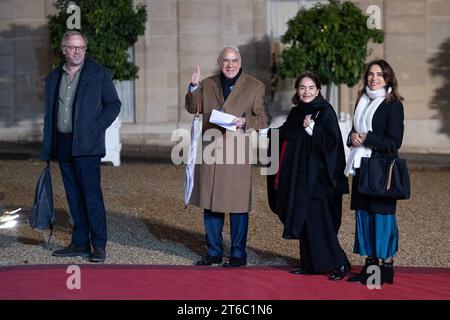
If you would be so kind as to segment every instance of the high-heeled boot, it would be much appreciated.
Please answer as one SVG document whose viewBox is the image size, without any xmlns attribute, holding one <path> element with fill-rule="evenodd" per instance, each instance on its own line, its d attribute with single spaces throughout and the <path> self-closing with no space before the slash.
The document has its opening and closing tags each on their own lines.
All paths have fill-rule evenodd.
<svg viewBox="0 0 450 320">
<path fill-rule="evenodd" d="M 359 282 L 363 284 L 366 284 L 368 277 L 370 276 L 367 272 L 368 267 L 372 265 L 379 265 L 379 259 L 377 258 L 367 257 L 365 260 L 365 264 L 362 269 L 360 273 L 352 277 L 348 278 L 348 281 L 353 282 Z"/>
<path fill-rule="evenodd" d="M 387 283 L 389 284 L 393 284 L 394 278 L 394 274 L 393 261 L 389 263 L 383 262 L 380 268 L 381 272 L 381 284 Z"/>
</svg>

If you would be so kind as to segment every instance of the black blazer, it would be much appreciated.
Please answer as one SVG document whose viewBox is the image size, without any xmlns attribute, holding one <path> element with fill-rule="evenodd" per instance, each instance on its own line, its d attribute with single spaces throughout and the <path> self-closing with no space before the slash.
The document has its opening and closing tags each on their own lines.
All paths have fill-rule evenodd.
<svg viewBox="0 0 450 320">
<path fill-rule="evenodd" d="M 86 58 L 81 71 L 73 104 L 73 133 L 72 156 L 99 156 L 103 157 L 105 154 L 105 134 L 106 130 L 112 123 L 120 113 L 121 104 L 112 80 L 111 73 L 105 68 L 98 64 L 92 58 Z M 45 113 L 43 135 L 43 145 L 40 157 L 43 160 L 50 160 L 56 158 L 56 112 L 58 100 L 59 86 L 62 75 L 62 65 L 55 69 L 46 77 L 45 84 Z"/>
<path fill-rule="evenodd" d="M 364 145 L 372 149 L 372 157 L 394 158 L 402 143 L 404 131 L 404 109 L 401 101 L 397 100 L 387 103 L 385 99 L 380 105 L 374 114 L 372 121 L 372 131 L 368 132 Z M 359 169 L 356 169 L 356 174 L 353 178 L 352 184 L 351 205 L 351 210 L 365 210 L 374 213 L 386 213 L 395 214 L 396 208 L 396 200 L 363 196 L 357 192 L 357 186 L 359 179 Z M 347 140 L 347 145 L 351 146 L 350 135 L 356 131 L 352 128 Z"/>
</svg>

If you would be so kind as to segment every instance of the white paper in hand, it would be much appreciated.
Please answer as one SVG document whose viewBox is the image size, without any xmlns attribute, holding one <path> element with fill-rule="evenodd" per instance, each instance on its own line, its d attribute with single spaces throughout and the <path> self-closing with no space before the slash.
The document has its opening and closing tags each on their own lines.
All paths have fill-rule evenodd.
<svg viewBox="0 0 450 320">
<path fill-rule="evenodd" d="M 236 117 L 236 116 L 222 112 L 218 111 L 214 109 L 211 114 L 209 121 L 210 122 L 220 126 L 228 130 L 232 131 L 236 131 L 236 126 L 233 122 L 233 121 Z"/>
</svg>

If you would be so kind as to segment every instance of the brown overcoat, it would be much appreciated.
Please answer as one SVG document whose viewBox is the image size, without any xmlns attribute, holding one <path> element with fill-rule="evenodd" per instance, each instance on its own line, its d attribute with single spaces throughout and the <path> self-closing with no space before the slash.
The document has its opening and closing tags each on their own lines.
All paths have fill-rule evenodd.
<svg viewBox="0 0 450 320">
<path fill-rule="evenodd" d="M 245 154 L 245 163 L 237 162 L 236 153 L 230 162 L 226 155 L 227 143 L 233 135 L 242 138 L 249 135 L 249 129 L 257 129 L 268 128 L 270 120 L 265 95 L 265 85 L 260 81 L 242 72 L 228 98 L 224 101 L 223 93 L 219 75 L 212 76 L 201 81 L 199 88 L 192 93 L 188 92 L 185 101 L 185 107 L 188 112 L 195 113 L 199 105 L 199 113 L 203 113 L 202 137 L 208 129 L 215 129 L 212 135 L 219 134 L 222 139 L 212 139 L 203 142 L 202 154 L 213 155 L 214 163 L 207 159 L 207 164 L 202 156 L 202 164 L 197 164 L 195 168 L 194 185 L 190 203 L 202 208 L 209 209 L 214 212 L 227 212 L 238 213 L 249 212 L 251 208 L 251 161 L 249 161 L 250 143 L 244 145 L 234 144 L 234 151 Z M 245 117 L 246 121 L 245 132 L 239 128 L 235 133 L 224 129 L 209 122 L 213 108 L 240 117 Z"/>
</svg>

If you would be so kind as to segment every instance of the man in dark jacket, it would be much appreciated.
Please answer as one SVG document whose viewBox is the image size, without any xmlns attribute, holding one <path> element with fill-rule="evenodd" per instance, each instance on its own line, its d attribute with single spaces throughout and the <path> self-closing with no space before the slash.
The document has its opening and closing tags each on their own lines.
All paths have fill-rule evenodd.
<svg viewBox="0 0 450 320">
<path fill-rule="evenodd" d="M 77 31 L 69 31 L 62 37 L 61 48 L 66 59 L 66 63 L 50 72 L 45 81 L 45 99 L 46 103 L 44 127 L 43 145 L 41 159 L 46 160 L 57 160 L 59 164 L 69 206 L 71 215 L 74 223 L 71 242 L 68 247 L 54 251 L 53 256 L 65 257 L 82 256 L 89 256 L 91 262 L 103 262 L 107 256 L 105 250 L 107 239 L 106 217 L 100 179 L 100 169 L 101 159 L 105 154 L 105 131 L 119 114 L 121 104 L 114 86 L 109 72 L 90 58 L 85 58 L 85 53 L 88 41 L 84 35 Z"/>
</svg>

